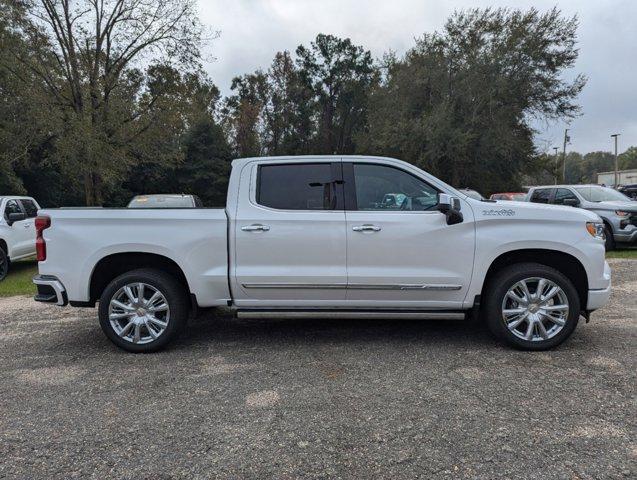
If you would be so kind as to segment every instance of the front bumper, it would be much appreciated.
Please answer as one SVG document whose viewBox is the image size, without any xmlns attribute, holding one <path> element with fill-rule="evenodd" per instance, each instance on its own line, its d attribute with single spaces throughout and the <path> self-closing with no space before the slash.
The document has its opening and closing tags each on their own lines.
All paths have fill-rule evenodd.
<svg viewBox="0 0 637 480">
<path fill-rule="evenodd" d="M 619 231 L 614 234 L 614 238 L 616 242 L 627 243 L 633 243 L 637 242 L 637 229 L 635 229 L 630 232 L 623 232 Z"/>
<path fill-rule="evenodd" d="M 604 262 L 604 266 L 603 279 L 606 284 L 605 288 L 589 289 L 588 294 L 588 298 L 586 310 L 591 311 L 596 310 L 604 306 L 609 300 L 611 293 L 611 270 L 608 262 Z"/>
<path fill-rule="evenodd" d="M 63 285 L 55 276 L 49 275 L 36 275 L 32 281 L 36 285 L 38 293 L 35 295 L 34 300 L 40 302 L 49 303 L 53 303 L 60 306 L 64 306 L 68 304 L 68 299 L 66 291 Z"/>
</svg>

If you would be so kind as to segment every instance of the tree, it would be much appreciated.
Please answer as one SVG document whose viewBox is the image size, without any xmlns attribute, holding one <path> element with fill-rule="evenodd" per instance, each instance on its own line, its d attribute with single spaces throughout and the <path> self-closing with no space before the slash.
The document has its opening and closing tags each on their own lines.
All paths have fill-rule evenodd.
<svg viewBox="0 0 637 480">
<path fill-rule="evenodd" d="M 267 82 L 265 75 L 259 70 L 252 74 L 247 74 L 233 79 L 231 89 L 237 92 L 225 100 L 222 112 L 227 133 L 232 142 L 233 147 L 237 156 L 242 157 L 260 156 L 263 151 L 262 131 L 264 104 L 268 101 Z"/>
<path fill-rule="evenodd" d="M 296 50 L 299 73 L 302 79 L 313 94 L 316 105 L 317 125 L 317 138 L 315 144 L 316 153 L 325 153 L 330 154 L 341 153 L 346 154 L 355 152 L 354 135 L 365 126 L 367 118 L 367 94 L 376 77 L 371 53 L 362 47 L 353 45 L 350 39 L 341 39 L 331 35 L 319 34 L 309 48 L 300 45 Z"/>
<path fill-rule="evenodd" d="M 534 169 L 538 157 L 533 142 L 533 131 L 529 121 L 532 117 L 550 120 L 570 118 L 578 114 L 579 108 L 574 101 L 586 82 L 582 75 L 569 82 L 561 78 L 563 71 L 573 66 L 578 54 L 575 46 L 577 18 L 563 19 L 556 8 L 542 15 L 535 8 L 526 12 L 504 9 L 475 9 L 455 13 L 447 22 L 443 32 L 423 36 L 403 58 L 387 57 L 384 67 L 385 75 L 382 83 L 374 89 L 371 98 L 369 129 L 360 141 L 367 152 L 394 155 L 408 160 L 430 171 L 456 186 L 470 186 L 486 193 L 519 188 L 523 173 Z"/>
<path fill-rule="evenodd" d="M 174 178 L 180 192 L 199 195 L 205 205 L 209 207 L 214 206 L 221 207 L 225 206 L 232 154 L 230 146 L 226 140 L 223 130 L 211 117 L 201 119 L 192 127 L 185 139 L 185 161 L 176 169 Z"/>
<path fill-rule="evenodd" d="M 619 168 L 623 170 L 632 169 L 637 169 L 637 147 L 631 146 L 623 153 L 618 156 L 618 160 Z"/>
<path fill-rule="evenodd" d="M 102 203 L 106 183 L 115 184 L 129 167 L 139 161 L 144 152 L 136 146 L 137 140 L 153 127 L 158 117 L 151 112 L 161 98 L 149 90 L 142 71 L 138 67 L 142 65 L 167 63 L 189 70 L 197 66 L 202 29 L 196 15 L 194 0 L 26 0 L 28 16 L 14 19 L 29 46 L 29 56 L 9 46 L 8 56 L 38 79 L 40 85 L 49 98 L 47 107 L 55 112 L 62 127 L 56 145 L 59 160 L 68 172 L 81 173 L 86 203 L 90 205 Z M 20 71 L 13 69 L 12 73 L 21 78 Z"/>
</svg>

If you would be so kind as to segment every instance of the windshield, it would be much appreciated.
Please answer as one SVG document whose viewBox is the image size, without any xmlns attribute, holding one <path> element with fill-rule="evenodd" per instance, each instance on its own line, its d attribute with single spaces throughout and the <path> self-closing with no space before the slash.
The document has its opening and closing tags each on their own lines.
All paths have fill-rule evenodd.
<svg viewBox="0 0 637 480">
<path fill-rule="evenodd" d="M 628 197 L 621 193 L 608 187 L 594 186 L 585 186 L 583 187 L 575 187 L 575 190 L 586 200 L 591 202 L 614 201 L 631 201 Z"/>
<path fill-rule="evenodd" d="M 474 190 L 468 189 L 462 189 L 460 191 L 469 197 L 476 200 L 483 200 L 484 198 L 480 193 Z"/>
<path fill-rule="evenodd" d="M 147 196 L 138 196 L 133 198 L 127 208 L 190 208 L 194 207 L 193 202 L 190 196 L 174 195 L 151 195 Z"/>
</svg>

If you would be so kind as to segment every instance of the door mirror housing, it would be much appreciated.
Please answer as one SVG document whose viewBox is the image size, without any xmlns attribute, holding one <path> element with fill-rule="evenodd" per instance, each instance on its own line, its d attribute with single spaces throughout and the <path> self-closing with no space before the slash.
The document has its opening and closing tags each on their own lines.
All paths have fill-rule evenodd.
<svg viewBox="0 0 637 480">
<path fill-rule="evenodd" d="M 566 198 L 565 200 L 564 198 L 563 204 L 568 206 L 577 207 L 581 204 L 580 203 L 577 199 L 573 198 Z"/>
<path fill-rule="evenodd" d="M 24 220 L 27 218 L 25 213 L 9 213 L 7 219 L 7 223 L 10 227 L 11 226 L 16 222 Z"/>
<path fill-rule="evenodd" d="M 463 221 L 463 216 L 461 212 L 461 206 L 459 198 L 452 196 L 448 194 L 440 193 L 438 200 L 438 210 L 445 214 L 447 223 L 448 225 L 452 225 L 460 223 Z"/>
</svg>

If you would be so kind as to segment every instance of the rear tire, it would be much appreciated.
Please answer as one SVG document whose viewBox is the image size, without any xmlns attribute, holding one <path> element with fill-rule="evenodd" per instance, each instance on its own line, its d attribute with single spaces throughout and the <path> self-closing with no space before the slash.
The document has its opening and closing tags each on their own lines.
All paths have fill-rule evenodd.
<svg viewBox="0 0 637 480">
<path fill-rule="evenodd" d="M 572 334 L 578 323 L 580 312 L 580 303 L 578 293 L 570 280 L 560 272 L 550 267 L 535 263 L 518 263 L 505 268 L 495 274 L 494 278 L 490 280 L 486 288 L 485 317 L 488 328 L 499 339 L 518 349 L 538 351 L 550 349 L 562 343 Z"/>
<path fill-rule="evenodd" d="M 99 304 L 99 317 L 101 328 L 109 339 L 117 346 L 129 352 L 138 353 L 154 352 L 161 349 L 177 338 L 186 324 L 189 312 L 189 303 L 186 288 L 172 276 L 162 271 L 151 269 L 139 269 L 121 275 L 108 284 L 103 292 Z"/>
<path fill-rule="evenodd" d="M 8 274 L 10 262 L 7 254 L 1 246 L 0 247 L 0 281 L 4 280 Z"/>
</svg>

